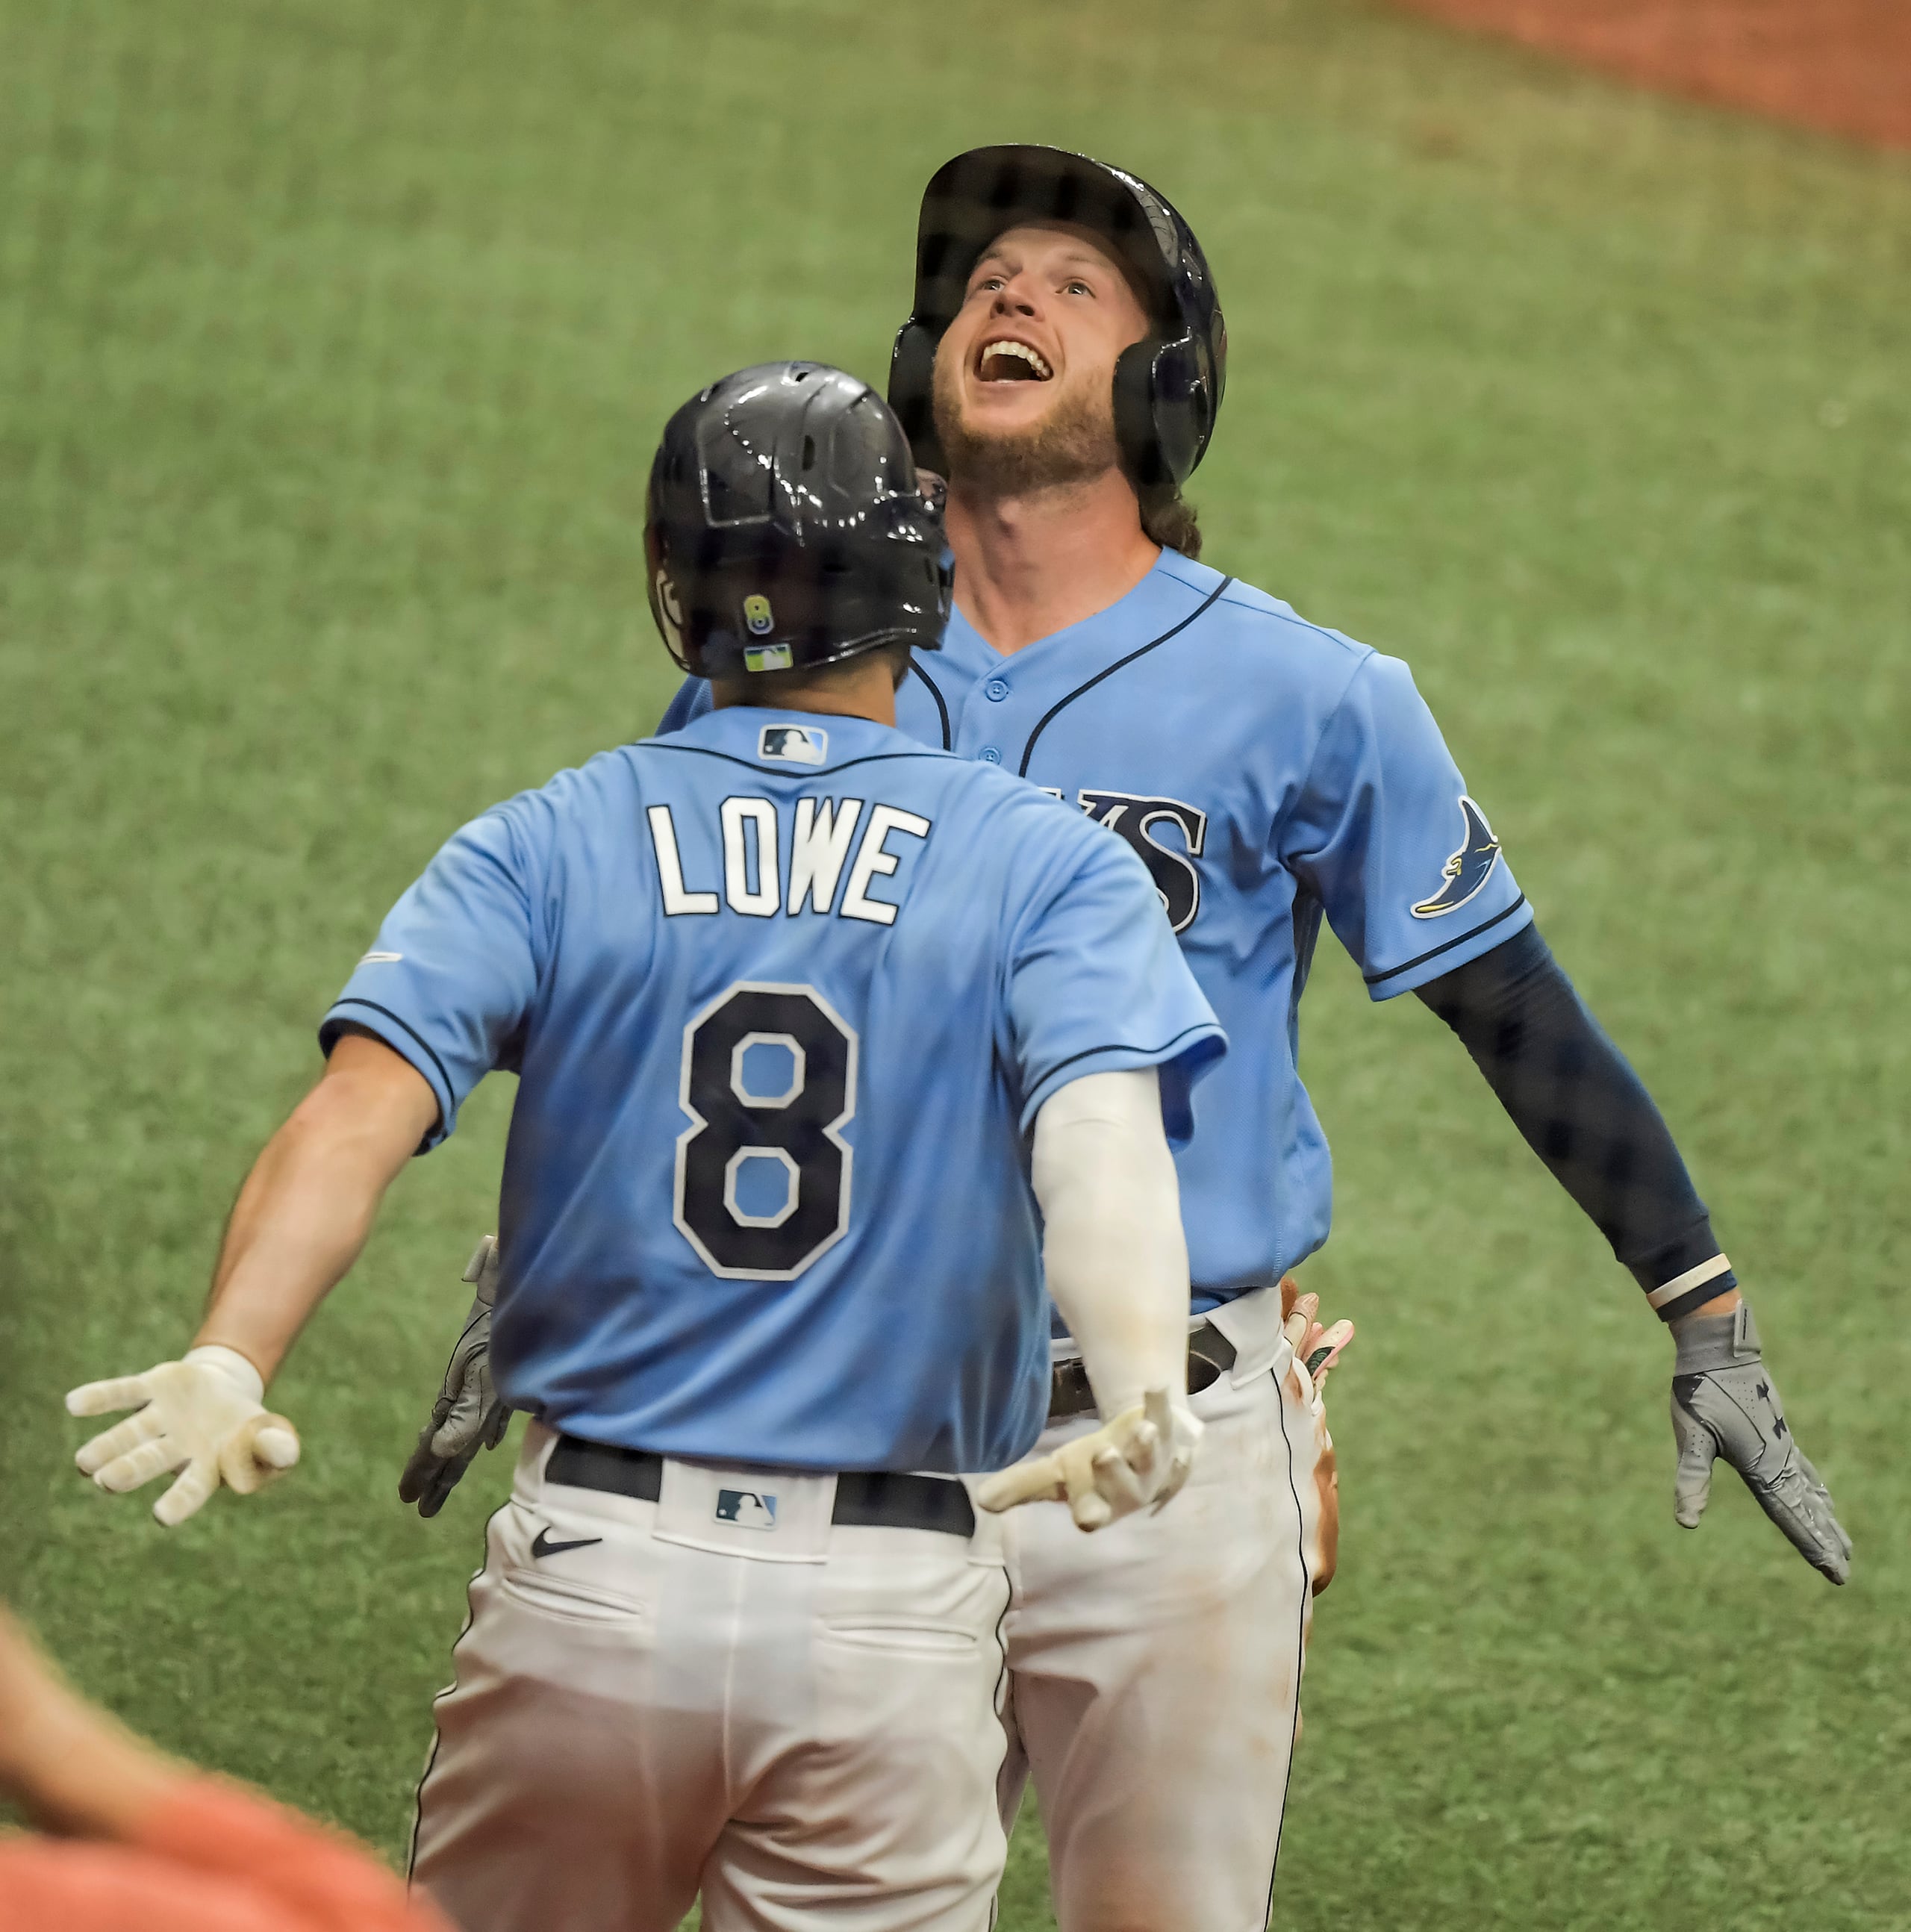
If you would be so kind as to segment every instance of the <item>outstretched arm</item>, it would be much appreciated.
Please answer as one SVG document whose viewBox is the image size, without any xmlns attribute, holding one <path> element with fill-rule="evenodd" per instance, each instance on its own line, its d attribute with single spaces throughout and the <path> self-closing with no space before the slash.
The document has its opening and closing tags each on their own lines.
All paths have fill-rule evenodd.
<svg viewBox="0 0 1911 1932">
<path fill-rule="evenodd" d="M 1676 1510 L 1681 1524 L 1694 1527 L 1704 1508 L 1713 1457 L 1722 1454 L 1738 1468 L 1763 1508 L 1812 1564 L 1834 1583 L 1847 1576 L 1850 1547 L 1821 1482 L 1791 1437 L 1735 1276 L 1663 1117 L 1636 1074 L 1588 1011 L 1534 926 L 1418 992 L 1418 996 L 1457 1034 L 1530 1147 L 1597 1226 L 1676 1338 L 1672 1416 L 1680 1451 Z"/>
<path fill-rule="evenodd" d="M 427 1082 L 402 1057 L 370 1035 L 350 1031 L 338 1040 L 320 1078 L 262 1151 L 242 1187 L 224 1234 L 206 1313 L 194 1346 L 224 1346 L 246 1357 L 268 1382 L 310 1315 L 358 1258 L 385 1192 L 437 1120 L 439 1106 Z"/>
<path fill-rule="evenodd" d="M 1717 1301 L 1720 1312 L 1736 1305 L 1736 1282 L 1665 1121 L 1639 1077 L 1587 1010 L 1534 925 L 1508 941 L 1418 989 L 1418 996 L 1456 1033 L 1529 1145 L 1604 1234 L 1663 1322 L 1670 1323 Z"/>
<path fill-rule="evenodd" d="M 438 1119 L 438 1104 L 426 1082 L 394 1052 L 370 1037 L 350 1033 L 338 1040 L 324 1074 L 260 1154 L 239 1194 L 223 1240 L 207 1312 L 194 1347 L 179 1360 L 160 1364 L 144 1373 L 86 1384 L 68 1395 L 70 1413 L 92 1416 L 136 1406 L 139 1412 L 88 1442 L 76 1454 L 77 1466 L 104 1490 L 124 1492 L 172 1469 L 185 1472 L 155 1506 L 154 1515 L 169 1528 L 193 1515 L 222 1482 L 245 1493 L 297 1462 L 299 1448 L 290 1424 L 262 1408 L 265 1386 L 314 1308 L 356 1259 L 386 1189 Z"/>
</svg>

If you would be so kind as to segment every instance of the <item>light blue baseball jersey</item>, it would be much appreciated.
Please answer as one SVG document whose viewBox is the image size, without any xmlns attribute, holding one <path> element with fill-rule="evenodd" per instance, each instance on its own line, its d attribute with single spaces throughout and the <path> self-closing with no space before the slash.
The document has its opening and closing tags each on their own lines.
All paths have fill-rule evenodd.
<svg viewBox="0 0 1911 1932">
<path fill-rule="evenodd" d="M 676 1455 L 812 1469 L 990 1470 L 1026 1452 L 1047 1409 L 1047 1329 L 1027 1140 L 1036 1110 L 1062 1084 L 1094 1071 L 1158 1066 L 1171 1142 L 1191 1132 L 1190 1084 L 1224 1050 L 1224 1036 L 1176 949 L 1147 872 L 1130 850 L 1031 788 L 868 721 L 740 708 L 710 715 L 677 736 L 609 752 L 487 813 L 455 834 L 392 911 L 323 1024 L 327 1046 L 346 1024 L 368 1029 L 410 1061 L 438 1097 L 441 1139 L 472 1088 L 494 1066 L 520 1074 L 503 1178 L 493 1362 L 506 1400 L 586 1439 Z"/>
<path fill-rule="evenodd" d="M 1230 1036 L 1229 1054 L 1202 1090 L 1202 1133 L 1177 1156 L 1198 1311 L 1277 1278 L 1322 1245 L 1330 1228 L 1332 1170 L 1324 1135 L 1298 1072 L 1298 1009 L 1323 915 L 1379 1000 L 1411 990 L 1511 938 L 1532 916 L 1405 664 L 1299 618 L 1287 604 L 1169 550 L 1147 576 L 1109 609 L 1011 655 L 994 651 L 957 610 L 940 653 L 920 655 L 898 698 L 898 724 L 917 737 L 1046 787 L 1124 840 L 1147 863 L 1189 964 Z M 707 690 L 693 680 L 679 691 L 661 729 L 677 729 L 708 705 Z"/>
</svg>

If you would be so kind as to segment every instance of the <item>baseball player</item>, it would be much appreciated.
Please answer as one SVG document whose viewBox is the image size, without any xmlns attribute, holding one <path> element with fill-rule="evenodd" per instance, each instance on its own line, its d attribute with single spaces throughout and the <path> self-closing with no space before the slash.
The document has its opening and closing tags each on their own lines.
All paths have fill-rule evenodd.
<svg viewBox="0 0 1911 1932">
<path fill-rule="evenodd" d="M 1298 1006 L 1323 920 L 1357 962 L 1375 1000 L 1413 992 L 1455 1031 L 1529 1144 L 1592 1220 L 1672 1334 L 1676 1519 L 1695 1526 L 1722 1456 L 1808 1562 L 1841 1583 L 1851 1549 L 1823 1486 L 1789 1432 L 1749 1310 L 1660 1112 L 1556 962 L 1406 668 L 1201 562 L 1198 524 L 1180 490 L 1209 444 L 1225 385 L 1226 333 L 1212 275 L 1189 226 L 1160 194 L 1124 171 L 1048 148 L 1009 146 L 959 155 L 931 179 L 921 210 L 914 310 L 896 339 L 889 392 L 922 464 L 945 476 L 956 607 L 940 653 L 915 657 L 897 703 L 903 730 L 1051 791 L 1135 851 L 1234 1046 L 1203 1094 L 1204 1132 L 1178 1156 L 1193 1286 L 1188 1385 L 1206 1430 L 1202 1475 L 1172 1511 L 1082 1539 L 1059 1511 L 1028 1510 L 1004 1526 L 1012 1599 L 1005 1625 L 1016 1744 L 1002 1789 L 1008 1816 L 1031 1769 L 1048 1837 L 1054 1905 L 1064 1932 L 1258 1929 L 1268 1912 L 1321 1532 L 1321 1436 L 1282 1329 L 1280 1282 L 1328 1233 L 1329 1152 L 1296 1066 Z M 1058 1335 L 1046 1449 L 1094 1427 L 1092 1396 L 1067 1336 Z M 412 1484 L 470 1450 L 470 1426 L 425 1444 Z M 662 728 L 689 728 L 711 700 L 694 680 L 678 694 Z"/>
<path fill-rule="evenodd" d="M 1131 844 L 1149 865 L 1186 955 L 1235 1044 L 1204 1103 L 1208 1131 L 1180 1162 L 1196 1311 L 1233 1354 L 1225 1385 L 1255 1367 L 1268 1283 L 1325 1239 L 1330 1202 L 1327 1149 L 1294 1065 L 1298 1004 L 1323 916 L 1358 963 L 1376 1000 L 1413 991 L 1458 1034 L 1527 1140 L 1600 1229 L 1677 1340 L 1672 1395 L 1679 1521 L 1695 1524 L 1721 1454 L 1808 1559 L 1839 1582 L 1850 1550 L 1817 1477 L 1790 1436 L 1736 1280 L 1659 1112 L 1561 971 L 1404 665 L 1302 621 L 1283 604 L 1198 562 L 1198 530 L 1179 492 L 1211 436 L 1225 380 L 1226 336 L 1211 274 L 1187 224 L 1146 184 L 1080 158 L 1023 147 L 960 156 L 933 178 L 922 208 L 914 310 L 898 338 L 890 392 L 922 460 L 946 474 L 958 608 L 940 658 L 918 662 L 898 715 L 904 728 L 1056 790 Z M 1040 1513 L 1012 1525 L 1009 1558 L 1018 1591 L 1006 1625 L 1016 1720 L 1051 1834 L 1058 1912 L 1063 1927 L 1258 1927 L 1266 1917 L 1286 1765 L 1241 1706 L 1292 1712 L 1298 1658 L 1275 1634 L 1304 1628 L 1309 1596 L 1289 1576 L 1277 1616 L 1244 1587 L 1205 1628 L 1185 1598 L 1221 1570 L 1250 1571 L 1256 1525 L 1223 1505 L 1209 1523 L 1182 1509 L 1093 1545 Z M 1277 1460 L 1273 1406 L 1242 1423 L 1211 1406 L 1214 1384 L 1196 1396 L 1216 1474 L 1250 1441 Z M 1173 1711 L 1178 1777 L 1129 1778 L 1126 1742 Z M 1160 1578 L 1159 1616 L 1134 1615 L 1131 1579 Z M 1293 1537 L 1291 1510 L 1265 1518 L 1264 1550 Z"/>
<path fill-rule="evenodd" d="M 292 1459 L 262 1389 L 304 1319 L 356 1255 L 382 1191 L 408 1156 L 446 1137 L 469 1091 L 495 1066 L 520 1077 L 502 1187 L 492 1366 L 502 1400 L 532 1414 L 511 1502 L 495 1516 L 420 1800 L 413 1875 L 466 1932 L 668 1932 L 700 1890 L 708 1928 L 983 1928 L 1006 1843 L 995 1814 L 1006 1576 L 994 1520 L 977 1520 L 965 1474 L 1010 1465 L 1042 1429 L 1050 1376 L 1045 1283 L 1079 1344 L 1105 1426 L 975 1491 L 986 1507 L 1059 1491 L 1084 1528 L 1166 1503 L 1188 1475 L 1202 1429 L 1185 1402 L 1186 1262 L 1170 1144 L 1191 1130 L 1190 1087 L 1225 1046 L 1132 852 L 1036 790 L 897 732 L 892 696 L 914 650 L 935 651 L 949 611 L 942 526 L 896 422 L 874 391 L 836 370 L 796 363 L 748 370 L 705 390 L 670 422 L 652 471 L 646 532 L 652 610 L 679 662 L 711 678 L 715 710 L 682 734 L 606 753 L 467 825 L 398 902 L 322 1024 L 328 1070 L 262 1156 L 236 1208 L 198 1343 L 180 1362 L 74 1393 L 76 1413 L 146 1404 L 80 1451 L 80 1465 L 113 1490 L 185 1463 L 162 1521 Z"/>
</svg>

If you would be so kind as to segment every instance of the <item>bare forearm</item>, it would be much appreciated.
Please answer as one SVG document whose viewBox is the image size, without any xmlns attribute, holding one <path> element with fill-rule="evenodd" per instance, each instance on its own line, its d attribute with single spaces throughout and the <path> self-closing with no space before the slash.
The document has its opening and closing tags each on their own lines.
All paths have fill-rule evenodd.
<svg viewBox="0 0 1911 1932">
<path fill-rule="evenodd" d="M 359 1039 L 340 1042 L 333 1067 L 266 1145 L 242 1187 L 223 1239 L 207 1310 L 195 1345 L 221 1344 L 247 1356 L 268 1382 L 311 1312 L 358 1258 L 383 1194 L 436 1116 L 425 1083 L 383 1046 Z"/>
<path fill-rule="evenodd" d="M 193 1773 L 82 1700 L 36 1652 L 24 1630 L 0 1609 L 0 1788 L 42 1827 L 72 1835 L 117 1839 L 128 1836 Z"/>
</svg>

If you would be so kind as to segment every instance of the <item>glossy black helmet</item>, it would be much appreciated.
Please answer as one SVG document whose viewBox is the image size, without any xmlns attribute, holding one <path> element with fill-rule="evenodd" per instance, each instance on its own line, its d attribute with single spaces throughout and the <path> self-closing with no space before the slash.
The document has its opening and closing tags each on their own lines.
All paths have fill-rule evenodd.
<svg viewBox="0 0 1911 1932">
<path fill-rule="evenodd" d="M 1139 178 L 1084 156 L 1047 146 L 1018 144 L 974 149 L 947 162 L 930 180 L 919 220 L 914 311 L 896 338 L 888 394 L 920 463 L 932 470 L 944 466 L 932 417 L 933 367 L 938 344 L 964 302 L 968 278 L 981 254 L 1007 229 L 1030 221 L 1067 222 L 1102 236 L 1128 271 L 1151 311 L 1153 332 L 1118 358 L 1114 379 L 1115 431 L 1130 476 L 1144 490 L 1180 485 L 1198 466 L 1210 442 L 1225 387 L 1226 340 L 1224 320 L 1206 258 L 1188 225 L 1167 200 Z"/>
<path fill-rule="evenodd" d="M 667 424 L 650 472 L 645 532 L 651 610 L 674 658 L 693 674 L 719 677 L 828 664 L 892 644 L 939 649 L 951 606 L 940 506 L 922 496 L 908 443 L 893 415 L 873 388 L 843 370 L 794 362 L 759 365 L 723 378 L 679 409 Z"/>
</svg>

